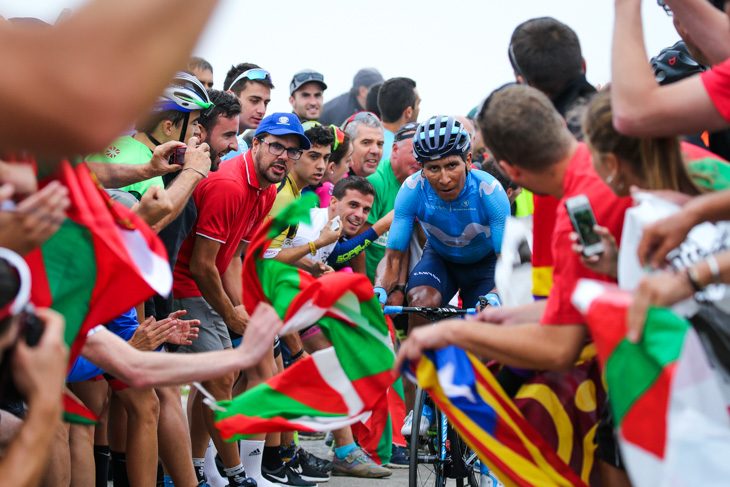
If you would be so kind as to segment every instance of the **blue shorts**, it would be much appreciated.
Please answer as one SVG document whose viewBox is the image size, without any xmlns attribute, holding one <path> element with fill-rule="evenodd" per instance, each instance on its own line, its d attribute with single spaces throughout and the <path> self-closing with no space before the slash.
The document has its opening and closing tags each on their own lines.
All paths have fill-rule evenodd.
<svg viewBox="0 0 730 487">
<path fill-rule="evenodd" d="M 407 291 L 420 286 L 426 286 L 434 288 L 441 294 L 442 300 L 441 306 L 446 306 L 458 290 L 461 296 L 464 307 L 474 307 L 478 301 L 478 296 L 488 294 L 494 287 L 494 275 L 497 258 L 495 253 L 491 252 L 479 261 L 468 264 L 461 264 L 448 261 L 439 255 L 428 242 L 424 248 L 423 257 L 410 274 Z"/>
</svg>

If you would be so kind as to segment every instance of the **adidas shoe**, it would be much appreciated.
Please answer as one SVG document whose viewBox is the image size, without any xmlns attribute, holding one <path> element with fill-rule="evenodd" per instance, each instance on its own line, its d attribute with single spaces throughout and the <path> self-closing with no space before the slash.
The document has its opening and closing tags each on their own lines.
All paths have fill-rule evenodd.
<svg viewBox="0 0 730 487">
<path fill-rule="evenodd" d="M 307 453 L 302 450 L 295 453 L 291 460 L 287 464 L 293 472 L 297 473 L 302 479 L 313 482 L 327 482 L 329 479 L 329 473 L 305 461 L 300 453 L 302 452 Z M 310 454 L 306 454 L 312 458 L 317 458 Z"/>
<path fill-rule="evenodd" d="M 309 481 L 302 478 L 287 465 L 283 465 L 275 470 L 270 470 L 262 465 L 261 470 L 263 478 L 268 481 L 277 485 L 285 487 L 293 486 L 298 487 L 315 487 L 318 485 L 315 482 Z"/>
<path fill-rule="evenodd" d="M 333 460 L 334 466 L 333 475 L 372 478 L 379 478 L 391 476 L 392 472 L 386 468 L 375 464 L 371 458 L 360 448 L 355 448 L 345 459 L 340 459 L 335 456 Z"/>
<path fill-rule="evenodd" d="M 422 410 L 421 419 L 419 426 L 419 435 L 422 436 L 426 435 L 434 420 L 434 412 L 432 408 L 427 405 L 424 405 Z M 410 436 L 412 427 L 413 417 L 413 410 L 411 410 L 405 419 L 400 433 L 404 436 Z"/>
</svg>

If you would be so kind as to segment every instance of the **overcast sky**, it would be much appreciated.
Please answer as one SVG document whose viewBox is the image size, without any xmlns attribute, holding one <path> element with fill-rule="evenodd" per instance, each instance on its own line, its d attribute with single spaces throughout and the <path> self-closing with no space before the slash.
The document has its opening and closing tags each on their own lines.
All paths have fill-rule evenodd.
<svg viewBox="0 0 730 487">
<path fill-rule="evenodd" d="M 271 71 L 275 86 L 269 111 L 290 111 L 288 87 L 292 74 L 304 68 L 313 68 L 323 73 L 328 87 L 324 101 L 350 89 L 353 75 L 362 67 L 377 67 L 384 77 L 406 76 L 415 79 L 422 99 L 420 120 L 438 113 L 465 114 L 497 87 L 514 78 L 506 53 L 511 33 L 518 24 L 532 17 L 551 16 L 569 25 L 578 33 L 587 65 L 587 79 L 594 84 L 604 84 L 610 80 L 610 50 L 614 2 L 610 0 L 365 0 L 274 0 L 270 1 L 222 0 L 193 53 L 208 59 L 214 67 L 215 88 L 221 88 L 229 65 L 241 62 L 254 62 Z M 0 16 L 30 16 L 53 22 L 64 7 L 79 8 L 86 0 L 5 0 L 0 3 Z M 650 56 L 679 40 L 670 19 L 652 0 L 645 0 L 644 5 L 645 36 Z"/>
</svg>

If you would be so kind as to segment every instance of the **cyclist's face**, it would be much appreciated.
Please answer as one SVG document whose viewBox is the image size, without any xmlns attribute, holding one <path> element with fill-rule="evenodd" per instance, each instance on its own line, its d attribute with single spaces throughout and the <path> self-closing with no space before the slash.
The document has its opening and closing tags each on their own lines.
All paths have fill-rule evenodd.
<svg viewBox="0 0 730 487">
<path fill-rule="evenodd" d="M 467 165 L 461 157 L 457 155 L 452 155 L 433 161 L 425 162 L 423 169 L 423 174 L 427 179 L 434 190 L 441 199 L 447 202 L 455 200 L 463 189 L 466 181 Z M 467 159 L 469 165 L 471 160 L 471 154 L 469 153 Z"/>
<path fill-rule="evenodd" d="M 366 222 L 373 205 L 374 199 L 373 195 L 364 195 L 359 191 L 352 189 L 348 189 L 342 199 L 338 200 L 333 197 L 331 204 L 335 201 L 335 216 L 339 216 L 343 225 L 343 233 L 348 236 L 354 236 L 360 229 L 365 222 Z"/>
</svg>

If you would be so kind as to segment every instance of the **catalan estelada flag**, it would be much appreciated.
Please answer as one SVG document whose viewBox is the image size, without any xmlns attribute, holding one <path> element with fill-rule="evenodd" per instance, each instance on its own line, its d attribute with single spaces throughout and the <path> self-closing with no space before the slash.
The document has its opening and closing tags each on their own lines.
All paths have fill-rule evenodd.
<svg viewBox="0 0 730 487">
<path fill-rule="evenodd" d="M 426 390 L 460 435 L 486 464 L 493 470 L 505 486 L 550 486 L 587 486 L 578 476 L 557 454 L 526 420 L 501 388 L 489 370 L 473 356 L 462 350 L 452 346 L 436 351 L 427 351 L 417 364 L 409 364 L 406 373 L 417 378 L 418 384 Z"/>
</svg>

